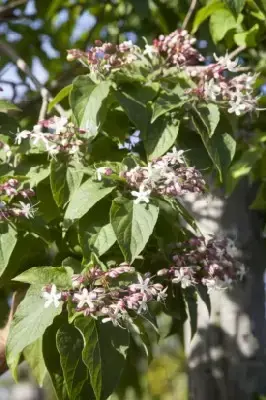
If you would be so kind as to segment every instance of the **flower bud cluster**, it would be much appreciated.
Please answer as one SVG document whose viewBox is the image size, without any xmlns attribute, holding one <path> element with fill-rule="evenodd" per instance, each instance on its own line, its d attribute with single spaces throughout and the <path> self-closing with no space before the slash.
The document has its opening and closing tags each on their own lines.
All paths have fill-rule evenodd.
<svg viewBox="0 0 266 400">
<path fill-rule="evenodd" d="M 198 62 L 204 61 L 204 57 L 192 46 L 197 41 L 185 30 L 179 29 L 175 31 L 168 35 L 160 35 L 159 38 L 154 40 L 153 43 L 154 50 L 158 52 L 159 55 L 166 59 L 166 64 L 169 66 L 176 66 L 181 67 L 190 65 L 194 65 Z"/>
<path fill-rule="evenodd" d="M 208 101 L 220 103 L 221 106 L 225 106 L 228 110 L 229 113 L 234 113 L 238 116 L 250 111 L 256 109 L 257 98 L 254 95 L 253 85 L 257 79 L 257 75 L 249 73 L 227 78 L 224 71 L 237 72 L 238 68 L 237 61 L 232 61 L 228 55 L 218 58 L 215 54 L 214 56 L 217 62 L 202 68 L 189 69 L 189 74 L 196 84 L 196 88 L 190 89 L 186 92 L 194 94 L 201 99 Z"/>
<path fill-rule="evenodd" d="M 129 318 L 129 312 L 132 311 L 139 314 L 147 311 L 148 303 L 153 300 L 162 301 L 166 298 L 166 291 L 160 283 L 152 283 L 148 276 L 143 277 L 139 274 L 136 275 L 134 268 L 124 263 L 105 272 L 96 267 L 92 268 L 84 275 L 74 275 L 72 279 L 73 283 L 73 289 L 68 291 L 57 292 L 55 285 L 46 286 L 43 290 L 43 296 L 45 300 L 44 308 L 54 304 L 57 308 L 61 301 L 71 301 L 77 312 L 81 312 L 86 316 L 91 316 L 95 318 L 102 317 L 102 323 L 110 321 L 115 325 L 119 325 Z M 123 274 L 135 274 L 132 284 L 132 276 L 129 284 L 124 281 L 120 282 L 118 278 Z"/>
<path fill-rule="evenodd" d="M 18 189 L 20 182 L 16 179 L 11 178 L 4 183 L 0 184 L 0 194 L 1 198 L 0 203 L 0 221 L 9 219 L 11 217 L 26 217 L 27 219 L 33 217 L 34 213 L 32 207 L 30 203 L 26 203 L 22 201 L 15 202 L 11 204 L 10 203 L 13 199 L 15 197 L 19 196 L 25 199 L 28 199 L 36 194 L 34 192 L 32 189 Z"/>
<path fill-rule="evenodd" d="M 92 70 L 96 70 L 100 72 L 107 72 L 111 70 L 111 69 L 123 67 L 124 65 L 128 65 L 137 60 L 137 53 L 140 49 L 138 47 L 133 45 L 132 41 L 126 41 L 120 44 L 103 43 L 99 40 L 95 40 L 95 46 L 90 49 L 89 51 L 85 52 L 75 49 L 68 50 L 67 60 L 72 61 L 76 59 L 86 66 L 89 66 Z"/>
<path fill-rule="evenodd" d="M 178 151 L 173 147 L 173 151 L 153 161 L 146 167 L 138 166 L 121 174 L 126 180 L 130 187 L 139 189 L 139 192 L 131 192 L 133 196 L 137 197 L 135 201 L 137 203 L 144 201 L 147 202 L 148 197 L 150 194 L 159 195 L 166 195 L 172 197 L 181 196 L 189 192 L 203 192 L 205 189 L 205 183 L 200 172 L 193 167 L 187 167 L 184 162 L 182 149 Z"/>
<path fill-rule="evenodd" d="M 168 278 L 174 283 L 180 283 L 182 288 L 186 288 L 190 286 L 201 284 L 207 287 L 209 293 L 214 289 L 225 289 L 229 287 L 235 282 L 243 279 L 246 273 L 245 266 L 236 258 L 240 255 L 237 248 L 232 240 L 228 238 L 218 238 L 214 237 L 207 241 L 204 237 L 194 237 L 182 243 L 177 243 L 176 248 L 172 257 L 173 265 L 169 268 L 163 269 L 157 272 L 157 276 L 163 276 Z"/>
<path fill-rule="evenodd" d="M 55 156 L 60 153 L 64 153 L 70 155 L 79 155 L 82 145 L 84 145 L 86 141 L 83 137 L 81 141 L 81 138 L 86 131 L 76 128 L 73 123 L 68 123 L 67 118 L 63 117 L 55 117 L 47 120 L 39 121 L 38 125 L 35 125 L 32 131 L 25 130 L 21 132 L 17 133 L 15 141 L 16 144 L 20 145 L 22 141 L 26 139 L 30 139 L 33 145 L 42 144 L 50 156 Z M 48 132 L 43 132 L 43 128 L 47 128 Z"/>
</svg>

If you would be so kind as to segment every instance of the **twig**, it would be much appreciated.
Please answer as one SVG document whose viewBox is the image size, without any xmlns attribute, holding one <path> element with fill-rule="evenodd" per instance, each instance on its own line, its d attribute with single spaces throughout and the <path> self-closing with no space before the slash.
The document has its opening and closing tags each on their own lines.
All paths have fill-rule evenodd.
<svg viewBox="0 0 266 400">
<path fill-rule="evenodd" d="M 48 96 L 47 95 L 47 91 L 45 91 L 41 90 L 42 102 L 42 103 L 38 119 L 38 121 L 41 121 L 45 119 L 49 102 Z"/>
<path fill-rule="evenodd" d="M 195 9 L 197 4 L 197 0 L 192 0 L 191 3 L 190 7 L 187 13 L 182 25 L 182 29 L 185 29 L 186 28 L 189 21 Z"/>
<path fill-rule="evenodd" d="M 232 59 L 234 58 L 240 53 L 246 49 L 246 46 L 244 45 L 242 46 L 240 46 L 234 50 L 234 51 L 229 54 L 229 58 Z"/>
<path fill-rule="evenodd" d="M 35 77 L 31 70 L 22 58 L 19 57 L 19 56 L 13 48 L 8 44 L 2 41 L 0 41 L 0 53 L 3 53 L 7 55 L 17 66 L 26 75 L 31 79 L 37 90 L 41 92 L 41 94 L 42 98 L 46 97 L 45 98 L 50 101 L 53 99 L 50 93 L 46 88 L 45 86 L 41 84 L 39 80 Z M 63 108 L 58 104 L 57 105 L 56 103 L 55 108 L 61 116 L 66 114 Z"/>
<path fill-rule="evenodd" d="M 6 4 L 2 6 L 0 6 L 0 19 L 10 19 L 14 17 L 18 18 L 12 13 L 15 8 L 25 4 L 27 3 L 27 0 L 13 0 L 15 1 Z"/>
</svg>

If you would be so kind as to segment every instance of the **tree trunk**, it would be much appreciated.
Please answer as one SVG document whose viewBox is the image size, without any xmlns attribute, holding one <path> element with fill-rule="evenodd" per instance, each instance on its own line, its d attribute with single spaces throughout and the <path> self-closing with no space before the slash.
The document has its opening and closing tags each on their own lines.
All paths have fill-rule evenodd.
<svg viewBox="0 0 266 400">
<path fill-rule="evenodd" d="M 256 211 L 251 211 L 249 207 L 256 192 L 256 188 L 248 186 L 248 182 L 244 179 L 238 186 L 228 201 L 220 194 L 216 197 L 207 197 L 203 200 L 189 201 L 189 206 L 198 220 L 203 233 L 222 233 L 234 235 L 242 250 L 244 262 L 250 270 L 244 283 L 233 289 L 211 293 L 211 315 L 209 316 L 205 305 L 200 299 L 198 305 L 198 330 L 191 342 L 186 344 L 188 355 L 190 396 L 190 400 L 254 400 L 253 393 L 266 394 L 265 364 L 266 333 L 265 314 L 264 273 L 266 262 L 265 242 L 262 235 L 263 229 L 263 216 Z M 185 326 L 186 339 L 190 338 L 188 325 Z"/>
</svg>

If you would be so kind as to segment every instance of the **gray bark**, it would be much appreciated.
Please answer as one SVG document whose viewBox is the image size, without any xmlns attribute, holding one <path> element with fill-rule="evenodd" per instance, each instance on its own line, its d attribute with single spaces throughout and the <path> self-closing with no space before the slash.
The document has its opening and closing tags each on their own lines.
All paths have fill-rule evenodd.
<svg viewBox="0 0 266 400">
<path fill-rule="evenodd" d="M 207 197 L 203 200 L 189 199 L 189 206 L 196 217 L 204 234 L 217 233 L 233 234 L 241 248 L 244 262 L 248 266 L 249 271 L 245 282 L 232 290 L 215 292 L 211 296 L 211 315 L 209 316 L 205 304 L 199 299 L 198 330 L 192 341 L 188 344 L 189 332 L 188 324 L 185 328 L 186 344 L 188 355 L 190 396 L 191 400 L 252 400 L 254 393 L 266 394 L 265 363 L 266 334 L 265 313 L 264 273 L 266 262 L 266 255 L 264 239 L 262 235 L 264 220 L 263 215 L 248 208 L 257 189 L 249 186 L 247 181 L 243 180 L 227 201 L 221 193 L 214 197 Z"/>
</svg>

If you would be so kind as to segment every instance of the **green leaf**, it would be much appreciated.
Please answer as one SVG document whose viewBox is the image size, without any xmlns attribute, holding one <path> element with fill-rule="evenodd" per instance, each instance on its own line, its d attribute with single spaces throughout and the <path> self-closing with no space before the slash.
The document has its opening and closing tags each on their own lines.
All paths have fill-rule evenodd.
<svg viewBox="0 0 266 400">
<path fill-rule="evenodd" d="M 87 214 L 79 220 L 79 241 L 83 251 L 84 262 L 89 261 L 91 256 L 91 252 L 94 251 L 99 257 L 100 255 L 96 252 L 99 251 L 103 254 L 102 251 L 103 251 L 102 244 L 105 248 L 106 245 L 103 242 L 98 248 L 93 247 L 93 243 L 95 239 L 96 239 L 102 228 L 108 225 L 110 217 L 109 216 L 109 212 L 111 205 L 111 200 L 108 198 L 103 198 L 91 208 Z M 113 233 L 110 238 L 112 242 Z M 109 237 L 108 240 L 109 243 Z"/>
<path fill-rule="evenodd" d="M 39 338 L 34 342 L 26 347 L 23 352 L 23 355 L 30 368 L 31 372 L 39 386 L 42 386 L 47 370 L 44 362 L 42 348 L 42 338 Z"/>
<path fill-rule="evenodd" d="M 159 207 L 152 204 L 135 204 L 133 200 L 129 200 L 124 198 L 118 198 L 113 201 L 110 213 L 111 223 L 117 238 L 118 243 L 124 256 L 126 261 L 131 262 L 141 253 L 147 243 L 149 238 L 153 231 L 159 214 Z"/>
<path fill-rule="evenodd" d="M 60 102 L 66 97 L 68 96 L 71 91 L 74 85 L 70 84 L 60 90 L 59 92 L 52 101 L 50 101 L 48 108 L 48 113 L 50 113 L 54 106 Z"/>
<path fill-rule="evenodd" d="M 236 28 L 237 26 L 237 22 L 234 16 L 229 10 L 225 9 L 223 10 L 219 10 L 212 14 L 210 18 L 210 31 L 214 42 L 216 43 L 220 41 L 224 38 L 228 31 L 229 31 Z"/>
<path fill-rule="evenodd" d="M 144 138 L 144 146 L 149 160 L 162 156 L 169 148 L 173 146 L 177 138 L 179 129 L 179 120 L 175 123 L 169 123 L 166 119 L 162 117 L 157 119 L 154 123 L 149 125 L 147 132 L 147 134 Z"/>
<path fill-rule="evenodd" d="M 68 267 L 34 267 L 27 270 L 21 274 L 12 279 L 15 281 L 24 282 L 24 283 L 45 285 L 54 283 L 58 287 L 63 289 L 72 288 L 72 282 L 71 278 L 73 274 L 72 268 Z"/>
<path fill-rule="evenodd" d="M 96 253 L 98 257 L 99 257 L 108 251 L 113 245 L 116 241 L 116 236 L 113 229 L 112 225 L 109 223 L 101 228 L 99 232 L 91 237 L 89 241 L 89 247 L 92 251 Z"/>
<path fill-rule="evenodd" d="M 73 88 L 70 94 L 70 104 L 74 115 L 80 128 L 89 131 L 84 137 L 92 137 L 96 136 L 106 117 L 107 111 L 110 104 L 110 97 L 109 97 L 111 86 L 111 81 L 104 81 L 96 85 L 86 76 L 80 76 L 75 79 L 73 83 Z"/>
<path fill-rule="evenodd" d="M 184 105 L 185 101 L 181 100 L 179 96 L 177 94 L 169 93 L 164 92 L 158 97 L 152 105 L 152 114 L 151 123 L 155 122 L 157 118 L 165 114 L 170 111 L 181 107 Z M 182 91 L 181 87 L 180 90 Z"/>
<path fill-rule="evenodd" d="M 219 0 L 217 0 L 207 4 L 205 7 L 199 9 L 199 10 L 196 15 L 193 23 L 192 34 L 194 34 L 198 29 L 200 25 L 216 11 L 225 9 L 225 6 L 223 2 Z"/>
<path fill-rule="evenodd" d="M 259 30 L 259 24 L 255 24 L 250 30 L 244 32 L 238 33 L 234 35 L 234 39 L 235 43 L 239 46 L 253 47 L 257 45 L 257 38 Z"/>
<path fill-rule="evenodd" d="M 54 200 L 52 193 L 50 184 L 48 184 L 47 180 L 43 180 L 37 187 L 36 192 L 39 203 L 38 204 L 38 209 L 45 221 L 48 223 L 60 216 L 60 212 L 58 207 Z"/>
<path fill-rule="evenodd" d="M 51 187 L 54 199 L 58 207 L 63 207 L 70 197 L 80 185 L 83 177 L 83 172 L 79 171 L 77 166 L 67 165 L 66 160 L 65 162 L 54 159 L 51 162 L 51 168 L 50 179 Z"/>
<path fill-rule="evenodd" d="M 209 103 L 209 104 L 202 106 L 198 108 L 202 122 L 203 122 L 207 130 L 208 136 L 211 137 L 214 133 L 217 127 L 220 120 L 220 112 L 218 106 L 215 104 Z"/>
<path fill-rule="evenodd" d="M 11 256 L 17 242 L 17 233 L 14 228 L 10 225 L 1 222 L 0 227 L 0 276 L 2 275 L 8 265 Z"/>
<path fill-rule="evenodd" d="M 60 362 L 60 356 L 56 344 L 56 333 L 65 322 L 65 317 L 61 316 L 56 317 L 52 325 L 47 328 L 43 336 L 43 355 L 46 367 L 48 371 L 52 381 L 58 400 L 71 400 L 67 394 L 66 385 L 64 379 L 63 373 Z"/>
<path fill-rule="evenodd" d="M 19 305 L 12 321 L 8 338 L 6 354 L 7 356 L 7 363 L 14 377 L 16 376 L 17 359 L 25 348 L 42 336 L 48 326 L 51 325 L 55 316 L 61 313 L 62 306 L 61 305 L 57 308 L 51 306 L 48 308 L 44 308 L 44 300 L 41 296 L 41 292 L 43 285 L 39 285 L 35 285 L 30 287 L 23 301 Z"/>
<path fill-rule="evenodd" d="M 227 193 L 231 193 L 241 178 L 250 174 L 251 171 L 254 166 L 261 157 L 262 155 L 260 151 L 255 147 L 250 148 L 244 152 L 240 159 L 235 162 L 229 170 L 228 173 L 226 181 Z"/>
<path fill-rule="evenodd" d="M 8 101 L 9 100 L 0 99 L 0 112 L 15 111 L 22 111 L 21 109 L 14 104 Z"/>
<path fill-rule="evenodd" d="M 85 397 L 81 397 L 81 395 L 84 385 L 88 379 L 89 374 L 87 369 L 85 365 L 82 360 L 82 353 L 84 345 L 83 338 L 79 331 L 72 325 L 66 324 L 62 325 L 57 332 L 56 337 L 57 346 L 60 356 L 60 361 L 67 390 L 70 400 L 83 399 L 85 400 Z M 87 393 L 88 397 L 86 398 L 92 398 L 88 395 L 91 393 Z"/>
<path fill-rule="evenodd" d="M 197 330 L 197 319 L 198 315 L 197 308 L 197 294 L 194 288 L 191 287 L 186 289 L 183 292 L 187 310 L 187 314 L 189 318 L 189 320 L 191 331 L 191 340 L 195 334 Z"/>
<path fill-rule="evenodd" d="M 197 115 L 192 117 L 193 122 L 203 142 L 208 154 L 219 173 L 220 178 L 222 181 L 225 177 L 229 166 L 234 156 L 236 148 L 236 142 L 230 134 L 226 133 L 222 134 L 218 133 L 214 134 L 210 139 L 209 133 L 204 120 L 203 121 L 201 114 L 195 109 Z"/>
<path fill-rule="evenodd" d="M 156 86 L 136 86 L 130 85 L 132 86 L 126 86 L 125 91 L 117 91 L 115 94 L 118 101 L 123 109 L 124 109 L 130 120 L 135 126 L 138 129 L 144 134 L 147 128 L 151 113 L 149 107 L 147 107 L 147 103 L 155 98 L 156 95 L 159 88 Z"/>
<path fill-rule="evenodd" d="M 79 219 L 87 213 L 90 209 L 95 204 L 114 190 L 115 186 L 107 186 L 102 182 L 96 182 L 89 180 L 87 180 L 75 191 L 67 207 L 66 212 L 64 218 L 64 224 L 65 228 L 69 228 L 75 221 Z"/>
<path fill-rule="evenodd" d="M 245 3 L 245 0 L 225 0 L 225 2 L 232 12 L 236 15 L 237 15 L 241 12 L 244 7 Z"/>
<path fill-rule="evenodd" d="M 75 320 L 74 324 L 81 333 L 83 337 L 85 347 L 82 353 L 82 358 L 89 371 L 91 384 L 96 398 L 96 400 L 105 400 L 113 392 L 119 381 L 121 373 L 125 365 L 127 351 L 129 344 L 129 335 L 127 330 L 116 327 L 111 323 L 104 324 L 91 318 L 85 317 L 80 317 Z"/>
</svg>

